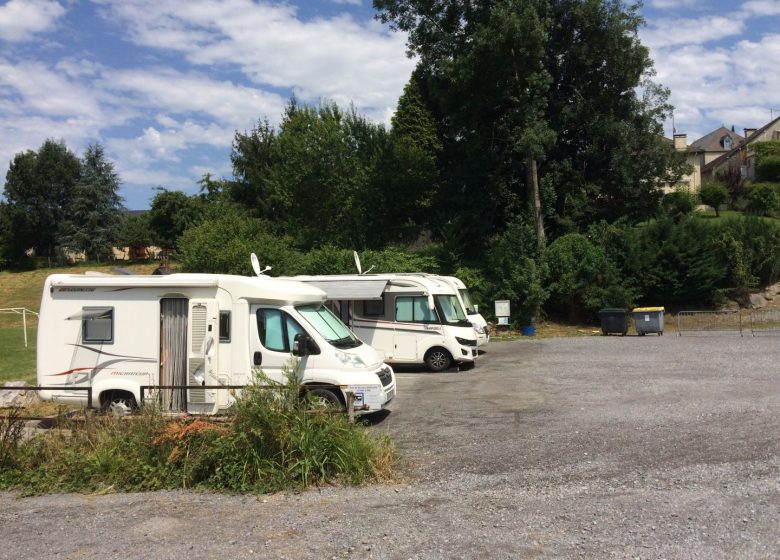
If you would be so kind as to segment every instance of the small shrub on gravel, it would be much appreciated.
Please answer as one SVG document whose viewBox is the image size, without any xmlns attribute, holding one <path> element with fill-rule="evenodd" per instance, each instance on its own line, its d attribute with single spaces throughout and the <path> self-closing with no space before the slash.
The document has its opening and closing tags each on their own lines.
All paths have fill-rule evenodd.
<svg viewBox="0 0 780 560">
<path fill-rule="evenodd" d="M 146 408 L 140 415 L 128 418 L 100 417 L 47 432 L 20 444 L 14 454 L 14 461 L 0 464 L 0 488 L 19 489 L 27 493 L 68 492 L 138 491 L 183 488 L 196 488 L 259 493 L 335 483 L 355 484 L 391 478 L 395 458 L 390 439 L 373 437 L 359 424 L 352 424 L 344 414 L 302 397 L 302 389 L 291 374 L 291 384 L 275 384 L 263 378 L 261 382 L 270 388 L 251 386 L 245 389 L 230 417 L 220 420 L 207 417 L 172 419 L 154 408 Z"/>
</svg>

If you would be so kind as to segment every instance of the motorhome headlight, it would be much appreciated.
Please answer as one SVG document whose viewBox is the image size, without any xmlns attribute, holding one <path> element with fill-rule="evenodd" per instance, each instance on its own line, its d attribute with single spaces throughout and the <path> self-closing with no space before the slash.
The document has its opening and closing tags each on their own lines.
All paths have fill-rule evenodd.
<svg viewBox="0 0 780 560">
<path fill-rule="evenodd" d="M 472 323 L 474 329 L 476 333 L 480 335 L 485 334 L 485 329 L 480 325 L 476 323 Z"/>
<path fill-rule="evenodd" d="M 358 356 L 353 354 L 349 354 L 341 351 L 336 351 L 335 356 L 342 364 L 353 367 L 359 368 L 366 367 L 365 362 Z"/>
<path fill-rule="evenodd" d="M 464 346 L 476 346 L 476 340 L 464 339 L 465 338 L 456 337 L 456 341 L 460 344 Z"/>
</svg>

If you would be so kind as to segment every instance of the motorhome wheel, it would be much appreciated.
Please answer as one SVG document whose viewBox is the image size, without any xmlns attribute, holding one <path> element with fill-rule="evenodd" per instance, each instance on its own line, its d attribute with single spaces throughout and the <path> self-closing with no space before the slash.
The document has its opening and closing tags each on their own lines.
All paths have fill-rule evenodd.
<svg viewBox="0 0 780 560">
<path fill-rule="evenodd" d="M 433 348 L 426 353 L 425 362 L 428 368 L 432 371 L 436 372 L 444 370 L 450 367 L 452 360 L 449 353 L 444 348 Z"/>
<path fill-rule="evenodd" d="M 341 400 L 335 392 L 325 388 L 319 387 L 311 389 L 307 392 L 307 399 L 315 405 L 322 406 L 332 406 L 339 407 L 343 406 Z"/>
<path fill-rule="evenodd" d="M 103 411 L 114 416 L 125 416 L 131 414 L 137 407 L 134 396 L 123 393 L 114 393 L 108 398 L 104 400 L 102 407 Z"/>
</svg>

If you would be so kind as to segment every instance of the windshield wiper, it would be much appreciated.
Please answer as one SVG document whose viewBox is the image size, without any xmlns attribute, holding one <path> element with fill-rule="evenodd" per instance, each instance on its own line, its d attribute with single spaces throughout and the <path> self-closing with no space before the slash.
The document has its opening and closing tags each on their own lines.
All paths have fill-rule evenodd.
<svg viewBox="0 0 780 560">
<path fill-rule="evenodd" d="M 360 341 L 350 336 L 344 337 L 330 342 L 334 347 L 341 348 L 351 348 L 359 346 L 361 344 Z"/>
</svg>

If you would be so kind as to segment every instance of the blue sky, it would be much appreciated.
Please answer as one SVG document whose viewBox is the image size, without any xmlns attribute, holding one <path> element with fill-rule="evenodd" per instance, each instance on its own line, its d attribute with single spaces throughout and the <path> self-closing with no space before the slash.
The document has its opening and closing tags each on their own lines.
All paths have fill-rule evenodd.
<svg viewBox="0 0 780 560">
<path fill-rule="evenodd" d="M 126 205 L 132 209 L 146 208 L 157 187 L 197 192 L 197 180 L 207 172 L 219 177 L 230 177 L 229 147 L 236 130 L 247 130 L 265 116 L 275 124 L 291 92 L 307 103 L 329 98 L 343 105 L 353 103 L 359 111 L 376 121 L 388 124 L 397 100 L 415 64 L 405 57 L 405 37 L 375 22 L 370 0 L 277 1 L 273 0 L 12 0 L 0 3 L 0 160 L 5 170 L 16 152 L 38 148 L 46 138 L 63 139 L 79 156 L 89 143 L 102 142 L 119 173 Z M 677 133 L 687 133 L 689 143 L 721 125 L 737 129 L 762 126 L 780 113 L 780 0 L 646 0 L 642 13 L 648 21 L 640 36 L 651 49 L 657 72 L 656 81 L 671 89 Z M 665 129 L 671 135 L 671 121 Z"/>
</svg>

